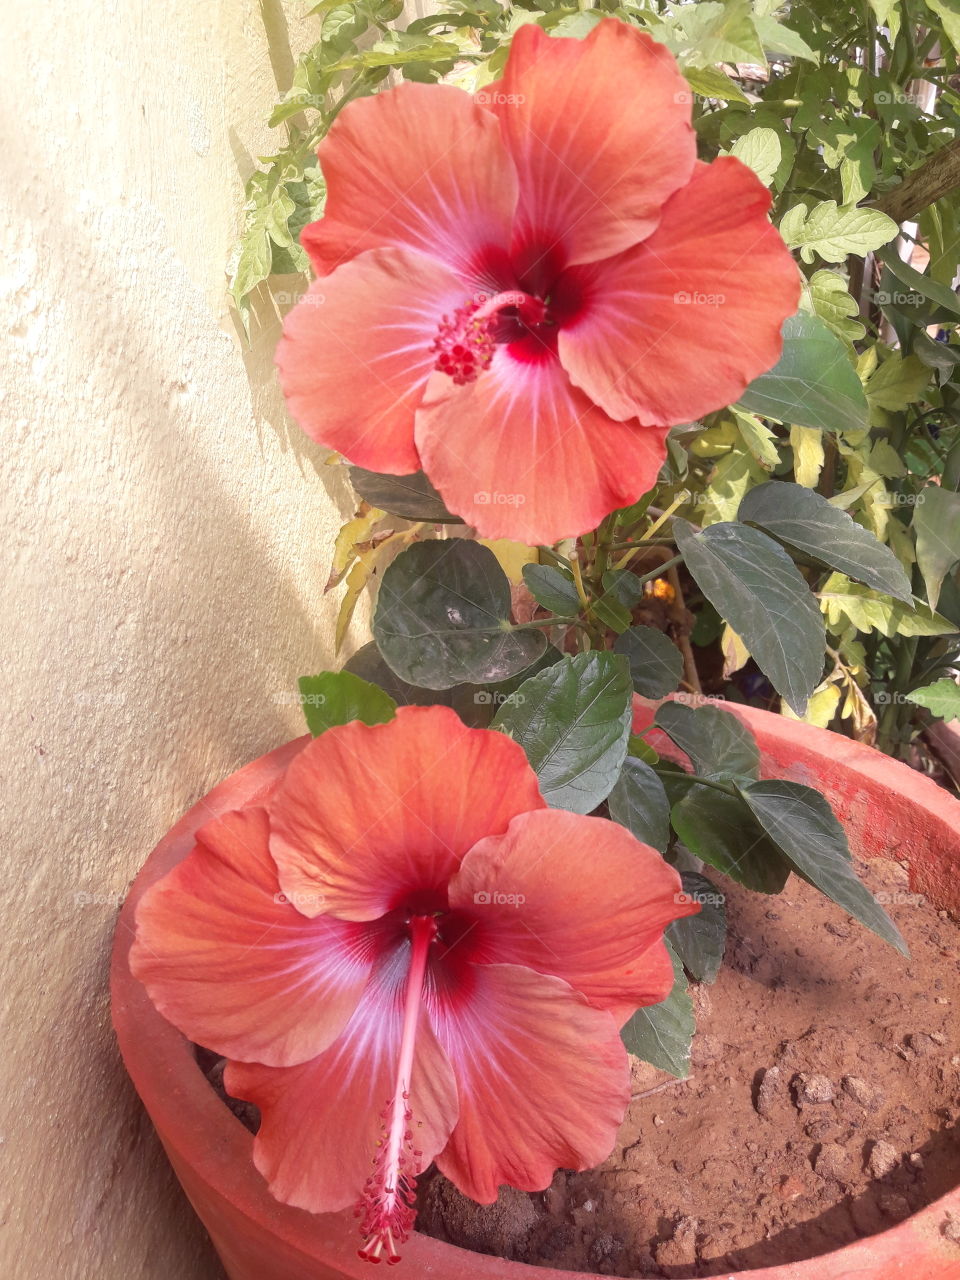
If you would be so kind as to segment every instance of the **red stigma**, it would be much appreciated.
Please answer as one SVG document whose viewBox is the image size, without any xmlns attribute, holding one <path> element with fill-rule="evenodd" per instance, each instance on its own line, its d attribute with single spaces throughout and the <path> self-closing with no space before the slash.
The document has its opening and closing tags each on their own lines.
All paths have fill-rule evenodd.
<svg viewBox="0 0 960 1280">
<path fill-rule="evenodd" d="M 430 350 L 437 353 L 435 368 L 451 377 L 455 384 L 462 385 L 474 381 L 490 364 L 496 347 L 491 333 L 491 317 L 476 315 L 481 308 L 481 302 L 473 302 L 457 308 L 452 314 L 443 317 Z"/>
</svg>

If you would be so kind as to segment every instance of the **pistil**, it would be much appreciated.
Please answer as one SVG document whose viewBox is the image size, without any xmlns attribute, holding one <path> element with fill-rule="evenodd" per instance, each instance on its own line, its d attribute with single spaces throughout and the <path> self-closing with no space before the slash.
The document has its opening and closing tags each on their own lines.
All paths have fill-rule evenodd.
<svg viewBox="0 0 960 1280">
<path fill-rule="evenodd" d="M 367 1181 L 362 1199 L 357 1209 L 363 1242 L 358 1256 L 367 1261 L 378 1264 L 384 1256 L 389 1266 L 400 1261 L 399 1248 L 409 1237 L 415 1217 L 414 1205 L 418 1164 L 422 1153 L 413 1147 L 413 1116 L 409 1104 L 416 1037 L 430 945 L 437 933 L 437 922 L 433 916 L 415 916 L 410 921 L 411 949 L 410 966 L 407 978 L 401 1039 L 393 1096 L 382 1114 L 383 1132 L 374 1161 L 374 1172 Z"/>
</svg>

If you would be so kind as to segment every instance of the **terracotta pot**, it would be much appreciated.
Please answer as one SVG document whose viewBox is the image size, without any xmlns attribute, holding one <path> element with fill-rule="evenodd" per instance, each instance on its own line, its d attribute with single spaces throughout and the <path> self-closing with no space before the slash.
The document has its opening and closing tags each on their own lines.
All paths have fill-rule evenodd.
<svg viewBox="0 0 960 1280">
<path fill-rule="evenodd" d="M 252 1136 L 215 1095 L 196 1065 L 189 1042 L 157 1013 L 127 964 L 137 903 L 143 892 L 188 854 L 195 830 L 216 815 L 247 802 L 268 787 L 306 739 L 298 740 L 265 756 L 230 776 L 184 816 L 152 853 L 129 894 L 119 920 L 112 961 L 113 1019 L 123 1059 L 184 1189 L 211 1236 L 232 1280 L 370 1280 L 370 1266 L 357 1258 L 357 1221 L 348 1213 L 314 1216 L 274 1201 L 252 1163 Z M 764 712 L 731 707 L 757 735 L 766 773 L 815 785 L 830 798 L 847 829 L 855 852 L 863 856 L 890 855 L 910 861 L 912 887 L 939 906 L 960 912 L 960 804 L 926 778 L 872 750 L 823 731 Z M 735 1274 L 720 1272 L 726 1280 L 947 1280 L 960 1280 L 960 1248 L 943 1234 L 951 1214 L 960 1225 L 960 1191 L 953 1191 L 898 1226 L 817 1259 Z M 407 1245 L 397 1275 L 436 1280 L 574 1280 L 574 1274 L 476 1254 L 415 1234 Z"/>
</svg>

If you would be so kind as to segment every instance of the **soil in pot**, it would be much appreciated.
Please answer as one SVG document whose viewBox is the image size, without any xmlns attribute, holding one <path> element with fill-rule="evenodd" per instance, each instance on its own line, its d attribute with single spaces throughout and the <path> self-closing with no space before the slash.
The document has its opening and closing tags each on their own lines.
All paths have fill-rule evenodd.
<svg viewBox="0 0 960 1280">
<path fill-rule="evenodd" d="M 612 1156 L 601 1168 L 583 1173 L 558 1173 L 548 1192 L 530 1195 L 505 1189 L 494 1206 L 476 1206 L 436 1173 L 422 1180 L 418 1230 L 463 1247 L 533 1264 L 620 1276 L 690 1276 L 769 1266 L 813 1257 L 893 1225 L 960 1183 L 960 1028 L 960 935 L 954 922 L 910 892 L 905 868 L 880 858 L 863 868 L 863 877 L 894 917 L 912 950 L 907 961 L 795 876 L 776 899 L 748 892 L 725 880 L 729 931 L 725 961 L 715 985 L 692 988 L 698 1011 L 691 1078 L 680 1083 L 640 1062 L 634 1065 L 635 1095 Z M 941 1228 L 960 1245 L 960 1221 L 946 1221 Z"/>
</svg>

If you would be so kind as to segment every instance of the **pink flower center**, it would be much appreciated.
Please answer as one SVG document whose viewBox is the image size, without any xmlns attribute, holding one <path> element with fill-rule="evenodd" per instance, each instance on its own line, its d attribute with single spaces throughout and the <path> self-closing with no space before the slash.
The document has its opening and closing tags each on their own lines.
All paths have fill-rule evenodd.
<svg viewBox="0 0 960 1280">
<path fill-rule="evenodd" d="M 555 324 L 544 300 L 516 289 L 491 296 L 482 295 L 443 317 L 431 347 L 437 356 L 435 368 L 451 377 L 455 384 L 464 385 L 477 379 L 490 365 L 497 345 L 509 345 L 531 340 L 540 342 L 545 352 L 552 350 Z"/>
<path fill-rule="evenodd" d="M 374 1160 L 374 1170 L 365 1185 L 363 1196 L 357 1208 L 363 1242 L 359 1255 L 363 1260 L 378 1264 L 385 1257 L 388 1265 L 400 1262 L 399 1248 L 409 1237 L 415 1217 L 416 1170 L 422 1154 L 413 1145 L 413 1117 L 409 1103 L 414 1052 L 430 946 L 437 934 L 438 926 L 435 916 L 414 916 L 409 924 L 412 947 L 407 979 L 401 1040 L 393 1095 L 382 1114 L 383 1131 Z"/>
</svg>

